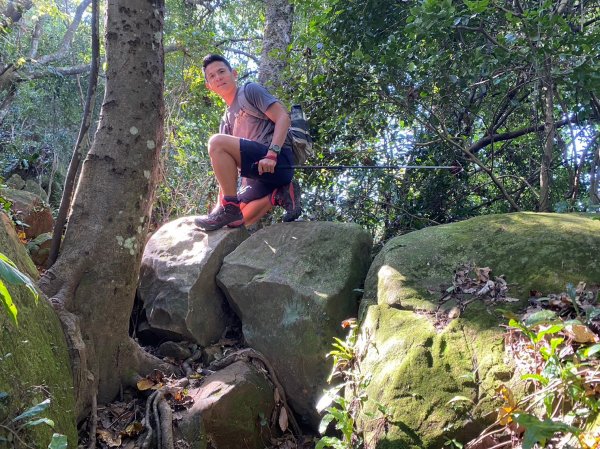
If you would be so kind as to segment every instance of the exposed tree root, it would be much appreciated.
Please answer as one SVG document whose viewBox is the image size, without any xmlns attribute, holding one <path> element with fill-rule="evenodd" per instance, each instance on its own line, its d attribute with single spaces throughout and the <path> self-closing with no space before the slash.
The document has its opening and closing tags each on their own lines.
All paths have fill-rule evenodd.
<svg viewBox="0 0 600 449">
<path fill-rule="evenodd" d="M 89 440 L 88 449 L 95 449 L 96 445 L 97 420 L 98 419 L 97 414 L 97 394 L 94 394 L 92 398 L 92 408 L 91 412 L 90 423 Z"/>
<path fill-rule="evenodd" d="M 216 370 L 222 369 L 238 361 L 243 361 L 248 362 L 252 359 L 258 360 L 264 365 L 268 372 L 269 376 L 275 387 L 279 392 L 282 404 L 287 413 L 288 419 L 291 425 L 293 433 L 297 436 L 301 435 L 301 431 L 293 413 L 288 404 L 284 390 L 276 375 L 275 371 L 270 362 L 259 352 L 251 348 L 246 348 L 232 353 L 221 359 L 212 363 L 207 369 Z"/>
<path fill-rule="evenodd" d="M 73 378 L 76 404 L 76 417 L 78 422 L 82 420 L 87 416 L 89 408 L 93 400 L 92 396 L 97 391 L 95 377 L 91 370 L 88 367 L 88 351 L 82 335 L 78 317 L 64 308 L 61 302 L 52 302 L 52 303 L 60 321 L 66 338 L 71 361 L 71 365 Z"/>
<path fill-rule="evenodd" d="M 166 400 L 163 390 L 156 390 L 148 399 L 146 405 L 145 425 L 147 430 L 147 434 L 141 449 L 149 449 L 155 439 L 157 449 L 174 449 L 174 443 L 172 427 L 172 412 L 169 404 Z M 154 427 L 150 424 L 154 419 Z"/>
<path fill-rule="evenodd" d="M 182 367 L 185 373 L 186 377 L 188 377 L 194 374 L 195 373 L 191 366 L 192 363 L 196 361 L 202 357 L 202 351 L 198 349 L 192 355 L 192 356 L 187 359 L 183 362 Z"/>
</svg>

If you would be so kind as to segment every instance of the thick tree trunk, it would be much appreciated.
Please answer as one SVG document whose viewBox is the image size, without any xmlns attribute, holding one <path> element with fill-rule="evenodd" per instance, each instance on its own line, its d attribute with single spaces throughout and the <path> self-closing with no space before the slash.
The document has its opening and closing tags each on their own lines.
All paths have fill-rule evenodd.
<svg viewBox="0 0 600 449">
<path fill-rule="evenodd" d="M 288 47 L 291 42 L 291 38 L 293 18 L 293 7 L 288 0 L 266 0 L 266 16 L 262 51 L 259 69 L 259 82 L 264 85 L 274 89 L 281 87 L 282 83 L 282 74 L 286 64 L 288 51 Z"/>
<path fill-rule="evenodd" d="M 554 144 L 556 128 L 554 122 L 554 87 L 551 75 L 551 61 L 549 56 L 545 62 L 543 82 L 542 83 L 544 90 L 543 94 L 544 98 L 545 124 L 544 145 L 541 161 L 540 174 L 540 196 L 538 208 L 540 212 L 545 212 L 550 211 L 550 201 L 551 167 L 553 156 Z"/>
<path fill-rule="evenodd" d="M 146 237 L 153 196 L 158 176 L 159 154 L 163 139 L 163 52 L 162 41 L 164 0 L 108 0 L 106 17 L 106 91 L 102 106 L 100 122 L 93 144 L 83 164 L 60 257 L 52 268 L 46 272 L 41 282 L 42 288 L 56 306 L 71 346 L 77 398 L 78 416 L 82 417 L 89 408 L 96 389 L 99 402 L 106 402 L 114 398 L 122 384 L 136 372 L 141 373 L 151 368 L 151 361 L 128 336 L 128 323 L 133 304 L 142 251 Z"/>
</svg>

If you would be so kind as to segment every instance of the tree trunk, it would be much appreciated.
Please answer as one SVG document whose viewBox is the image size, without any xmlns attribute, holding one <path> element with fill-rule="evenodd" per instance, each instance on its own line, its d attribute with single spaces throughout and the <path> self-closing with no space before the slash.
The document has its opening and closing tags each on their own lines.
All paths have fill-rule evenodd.
<svg viewBox="0 0 600 449">
<path fill-rule="evenodd" d="M 550 201 L 551 167 L 553 156 L 555 134 L 556 130 L 554 122 L 553 112 L 554 108 L 554 86 L 551 74 L 551 60 L 549 56 L 545 61 L 544 74 L 542 82 L 543 89 L 545 118 L 545 124 L 544 143 L 540 171 L 540 196 L 538 208 L 540 212 L 545 212 L 550 211 Z"/>
<path fill-rule="evenodd" d="M 596 147 L 593 161 L 591 166 L 590 181 L 589 194 L 590 204 L 594 206 L 600 205 L 600 143 L 596 143 Z"/>
<path fill-rule="evenodd" d="M 263 46 L 259 69 L 259 82 L 264 85 L 270 88 L 277 89 L 282 86 L 282 74 L 286 64 L 288 51 L 288 47 L 291 42 L 291 38 L 293 18 L 293 7 L 288 0 L 266 0 L 266 15 L 263 42 Z"/>
<path fill-rule="evenodd" d="M 99 403 L 113 400 L 122 384 L 131 379 L 134 373 L 144 374 L 157 365 L 128 336 L 128 323 L 133 304 L 142 251 L 145 243 L 154 192 L 158 177 L 159 155 L 163 140 L 163 50 L 162 41 L 164 0 L 109 0 L 106 11 L 106 90 L 95 140 L 83 164 L 60 257 L 51 269 L 46 272 L 41 281 L 42 288 L 56 306 L 70 345 L 75 382 L 78 418 L 82 418 L 91 405 L 93 395 L 97 390 Z"/>
<path fill-rule="evenodd" d="M 91 122 L 95 102 L 99 65 L 99 7 L 98 0 L 92 0 L 92 34 L 91 39 L 92 55 L 90 75 L 81 124 L 67 173 L 58 214 L 55 223 L 50 250 L 47 262 L 47 268 L 51 267 L 57 259 L 61 243 L 64 228 L 68 214 L 70 210 L 73 191 L 76 183 L 76 177 L 79 170 L 83 154 L 83 142 L 88 133 Z"/>
</svg>

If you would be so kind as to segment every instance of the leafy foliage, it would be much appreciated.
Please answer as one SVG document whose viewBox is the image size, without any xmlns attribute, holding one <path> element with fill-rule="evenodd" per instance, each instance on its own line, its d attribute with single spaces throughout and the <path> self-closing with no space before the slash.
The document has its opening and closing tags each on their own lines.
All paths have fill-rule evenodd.
<svg viewBox="0 0 600 449">
<path fill-rule="evenodd" d="M 333 358 L 333 368 L 328 380 L 330 384 L 334 378 L 342 378 L 342 383 L 327 390 L 318 402 L 316 407 L 319 412 L 325 411 L 318 431 L 323 435 L 316 444 L 315 449 L 330 447 L 337 449 L 357 449 L 363 447 L 363 441 L 359 431 L 357 422 L 365 404 L 369 400 L 365 390 L 369 382 L 368 376 L 361 372 L 360 365 L 367 343 L 360 335 L 356 319 L 351 318 L 344 321 L 341 326 L 349 328 L 348 334 L 344 340 L 334 337 L 333 348 L 335 348 L 326 355 Z M 377 403 L 377 408 L 381 416 L 377 417 L 368 415 L 370 419 L 387 422 L 387 412 L 383 406 Z M 342 436 L 331 436 L 326 434 L 331 423 Z"/>
<path fill-rule="evenodd" d="M 522 319 L 508 312 L 509 321 L 508 346 L 522 374 L 521 378 L 531 386 L 530 393 L 518 399 L 514 390 L 505 385 L 500 386 L 497 391 L 502 401 L 495 426 L 502 428 L 495 432 L 495 443 L 504 440 L 506 445 L 513 438 L 522 436 L 522 449 L 530 449 L 538 445 L 542 447 L 559 447 L 558 441 L 584 449 L 597 446 L 600 436 L 592 426 L 600 410 L 598 369 L 600 365 L 598 354 L 600 350 L 597 320 L 599 312 L 595 304 L 594 292 L 585 290 L 584 286 L 567 286 L 567 293 L 538 299 L 536 304 L 545 304 L 544 309 L 533 309 Z M 485 435 L 469 443 L 466 447 L 476 447 L 484 441 Z"/>
<path fill-rule="evenodd" d="M 552 155 L 550 201 L 556 211 L 597 210 L 596 180 L 600 105 L 596 94 L 600 85 L 597 55 L 599 38 L 598 1 L 580 2 L 523 1 L 509 4 L 501 0 L 349 1 L 334 0 L 320 1 L 294 2 L 294 28 L 283 89 L 275 93 L 287 104 L 302 102 L 310 118 L 319 151 L 312 163 L 356 165 L 452 165 L 458 160 L 466 169 L 456 176 L 446 171 L 395 170 L 299 171 L 308 219 L 353 221 L 370 229 L 378 242 L 400 233 L 483 214 L 505 212 L 517 209 L 536 210 L 540 202 L 540 169 L 544 147 L 545 81 L 552 83 L 554 120 L 559 124 Z M 208 211 L 217 196 L 206 148 L 207 139 L 216 131 L 223 104 L 204 88 L 200 65 L 202 56 L 212 50 L 230 57 L 244 81 L 255 78 L 265 17 L 263 3 L 253 1 L 185 2 L 167 0 L 165 38 L 166 49 L 165 94 L 167 109 L 163 173 L 154 216 L 157 225 L 177 216 Z M 0 91 L 0 165 L 4 172 L 26 171 L 42 179 L 46 188 L 56 163 L 55 181 L 61 184 L 82 113 L 81 94 L 87 76 L 61 76 L 58 66 L 89 62 L 89 25 L 84 19 L 68 52 L 61 60 L 42 68 L 29 59 L 33 29 L 42 18 L 38 55 L 55 53 L 77 3 L 73 0 L 62 3 L 39 2 L 3 37 L 0 64 L 19 63 L 22 70 L 47 70 L 46 76 L 20 81 L 13 101 Z M 96 103 L 96 118 L 104 89 L 100 86 Z M 61 195 L 53 196 L 56 205 Z"/>
<path fill-rule="evenodd" d="M 51 419 L 38 416 L 50 407 L 51 399 L 46 399 L 41 402 L 31 407 L 10 420 L 10 421 L 1 425 L 2 430 L 9 432 L 4 436 L 0 435 L 0 443 L 4 442 L 9 444 L 14 443 L 15 438 L 22 442 L 19 435 L 24 429 L 34 427 L 41 425 L 46 425 L 53 428 L 55 424 Z M 68 445 L 66 436 L 58 433 L 54 433 L 48 447 L 50 449 L 66 449 Z M 0 391 L 0 400 L 7 398 L 8 394 Z"/>
<path fill-rule="evenodd" d="M 19 314 L 16 305 L 12 302 L 12 297 L 5 284 L 5 282 L 17 285 L 25 285 L 37 302 L 38 298 L 38 294 L 32 281 L 16 267 L 16 265 L 4 254 L 0 253 L 0 295 L 2 298 L 2 302 L 7 313 L 14 323 L 18 325 L 17 315 Z"/>
</svg>

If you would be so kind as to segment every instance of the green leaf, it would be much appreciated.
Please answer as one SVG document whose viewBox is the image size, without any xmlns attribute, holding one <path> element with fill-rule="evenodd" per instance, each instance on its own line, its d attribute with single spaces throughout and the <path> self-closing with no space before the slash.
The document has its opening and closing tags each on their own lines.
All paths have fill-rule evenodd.
<svg viewBox="0 0 600 449">
<path fill-rule="evenodd" d="M 339 439 L 335 437 L 331 437 L 325 436 L 320 439 L 317 443 L 315 447 L 315 449 L 321 449 L 327 447 L 335 447 L 333 448 L 344 447 L 341 445 L 342 441 Z"/>
<path fill-rule="evenodd" d="M 24 426 L 25 427 L 33 427 L 42 424 L 46 424 L 51 427 L 53 428 L 55 424 L 54 421 L 48 418 L 41 418 L 27 422 Z"/>
<path fill-rule="evenodd" d="M 24 284 L 31 283 L 31 280 L 27 276 L 20 272 L 15 263 L 2 253 L 0 253 L 0 278 L 9 283 L 14 284 Z"/>
<path fill-rule="evenodd" d="M 522 445 L 522 449 L 532 449 L 535 444 L 539 442 L 543 446 L 545 445 L 546 441 L 558 432 L 567 432 L 577 434 L 581 432 L 581 430 L 577 428 L 560 422 L 556 422 L 549 419 L 542 421 L 535 416 L 524 413 L 515 413 L 514 416 L 515 421 L 526 429 Z"/>
<path fill-rule="evenodd" d="M 541 375 L 537 374 L 526 374 L 522 376 L 521 377 L 522 380 L 534 380 L 538 381 L 544 386 L 548 384 L 549 380 L 549 379 Z"/>
<path fill-rule="evenodd" d="M 589 347 L 581 348 L 577 351 L 578 355 L 583 358 L 588 358 L 597 353 L 600 352 L 600 344 L 595 344 Z"/>
<path fill-rule="evenodd" d="M 68 445 L 67 439 L 66 435 L 58 434 L 59 433 L 54 433 L 52 437 L 52 439 L 49 445 L 48 444 L 48 449 L 66 449 Z"/>
<path fill-rule="evenodd" d="M 561 324 L 556 324 L 549 327 L 549 328 L 539 332 L 534 339 L 534 343 L 538 343 L 539 342 L 547 335 L 555 334 L 556 333 L 560 331 L 564 328 L 564 326 L 561 322 Z"/>
<path fill-rule="evenodd" d="M 37 302 L 38 298 L 38 294 L 35 288 L 35 286 L 32 280 L 18 269 L 12 260 L 2 253 L 0 253 L 0 279 L 12 284 L 20 285 L 23 284 L 29 289 Z"/>
<path fill-rule="evenodd" d="M 32 407 L 26 411 L 14 418 L 11 422 L 16 422 L 28 418 L 30 418 L 37 415 L 48 408 L 50 404 L 50 399 L 47 399 Z"/>
<path fill-rule="evenodd" d="M 320 434 L 324 434 L 326 432 L 327 428 L 334 418 L 332 414 L 326 414 L 322 419 L 319 425 L 319 429 L 318 430 Z"/>
<path fill-rule="evenodd" d="M 489 0 L 478 0 L 480 1 L 474 0 L 475 1 L 464 0 L 465 5 L 473 12 L 476 13 L 480 13 L 484 12 L 487 8 L 489 4 Z"/>
<path fill-rule="evenodd" d="M 447 402 L 447 404 L 451 404 L 452 403 L 461 401 L 470 402 L 472 403 L 473 402 L 470 398 L 463 396 L 455 396 Z"/>
<path fill-rule="evenodd" d="M 531 327 L 540 324 L 547 323 L 556 319 L 556 313 L 550 310 L 542 310 L 531 315 L 524 320 L 524 324 L 529 327 Z"/>
<path fill-rule="evenodd" d="M 10 294 L 2 280 L 0 280 L 0 295 L 2 298 L 2 303 L 7 312 L 9 316 L 13 321 L 16 326 L 18 326 L 18 321 L 17 319 L 18 311 L 12 300 L 12 298 Z"/>
</svg>

